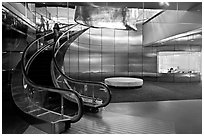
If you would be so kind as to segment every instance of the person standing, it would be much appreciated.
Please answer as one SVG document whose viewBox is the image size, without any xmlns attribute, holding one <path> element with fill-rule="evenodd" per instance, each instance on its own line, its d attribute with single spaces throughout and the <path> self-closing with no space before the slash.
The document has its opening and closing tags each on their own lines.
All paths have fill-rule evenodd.
<svg viewBox="0 0 204 136">
<path fill-rule="evenodd" d="M 39 29 L 41 32 L 42 26 L 44 31 L 45 31 L 45 21 L 42 15 L 41 16 L 40 22 L 41 20 L 40 29 Z"/>
<path fill-rule="evenodd" d="M 48 20 L 46 21 L 47 31 L 49 30 L 49 24 Z"/>
<path fill-rule="evenodd" d="M 56 42 L 59 36 L 59 31 L 60 29 L 58 24 L 56 22 L 53 28 L 54 34 L 54 42 Z"/>
</svg>

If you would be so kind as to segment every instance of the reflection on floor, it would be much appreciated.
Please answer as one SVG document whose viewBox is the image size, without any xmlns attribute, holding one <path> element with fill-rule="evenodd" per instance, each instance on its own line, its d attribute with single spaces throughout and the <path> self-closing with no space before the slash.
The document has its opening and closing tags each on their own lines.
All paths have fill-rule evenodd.
<svg viewBox="0 0 204 136">
<path fill-rule="evenodd" d="M 131 133 L 138 134 L 152 134 L 156 133 L 163 134 L 169 133 L 173 134 L 174 133 L 185 134 L 192 133 L 190 134 L 202 133 L 202 100 L 182 100 L 178 101 L 168 101 L 146 102 L 120 103 L 112 103 L 98 113 L 96 114 L 86 113 L 80 121 L 76 123 L 72 124 L 71 128 L 64 133 L 71 134 L 80 134 L 93 133 L 97 134 L 101 133 L 110 134 L 124 134 L 122 133 L 131 134 Z M 24 133 L 33 133 L 32 125 Z M 35 131 L 35 133 L 42 133 L 39 131 Z"/>
<path fill-rule="evenodd" d="M 176 133 L 184 134 L 187 133 L 202 133 L 202 101 L 201 99 L 199 100 L 189 100 L 171 101 L 167 101 L 147 102 L 125 103 L 118 103 L 110 104 L 106 109 L 107 111 L 112 112 L 116 112 L 122 114 L 134 116 L 137 116 L 150 119 L 152 118 L 168 122 L 172 122 L 174 124 L 175 132 Z"/>
<path fill-rule="evenodd" d="M 143 86 L 140 88 L 134 89 L 136 88 L 117 88 L 109 87 L 112 92 L 112 97 L 111 102 L 117 103 L 118 102 L 131 102 L 156 101 L 177 100 L 184 100 L 197 99 L 201 99 L 202 97 L 202 82 L 190 82 L 190 80 L 185 82 L 174 82 L 173 80 L 168 82 L 159 82 L 158 83 L 157 78 L 142 78 L 143 80 Z M 91 75 L 93 81 L 103 81 L 105 80 L 101 80 L 101 78 L 100 74 L 95 74 Z M 80 79 L 85 80 L 89 79 L 89 75 L 87 74 L 81 74 L 83 75 L 79 75 Z M 103 78 L 108 77 L 114 77 L 114 75 L 103 74 Z M 72 75 L 74 79 L 78 79 L 77 73 L 74 74 L 76 75 Z M 121 75 L 121 77 L 125 77 L 123 76 Z"/>
<path fill-rule="evenodd" d="M 29 125 L 26 121 L 24 121 L 22 116 L 19 116 L 19 111 L 15 104 L 14 103 L 12 98 L 12 94 L 9 92 L 10 88 L 8 85 L 3 84 L 3 85 L 2 89 L 7 90 L 7 92 L 3 92 L 2 99 L 2 133 L 5 134 L 21 134 L 26 130 Z"/>
<path fill-rule="evenodd" d="M 157 82 L 145 81 L 144 79 L 144 83 L 142 87 L 140 88 L 115 88 L 111 87 L 110 89 L 112 92 L 112 97 L 111 102 L 117 103 L 118 102 L 135 102 L 154 101 L 158 101 L 177 100 L 184 100 L 197 99 L 201 99 L 202 97 L 202 84 L 201 82 L 187 83 L 173 83 L 161 82 Z"/>
<path fill-rule="evenodd" d="M 31 125 L 25 130 L 26 131 L 22 134 L 46 134 L 46 133 Z"/>
<path fill-rule="evenodd" d="M 193 91 L 199 99 L 202 97 L 202 87 L 201 83 L 190 83 L 192 84 L 184 83 L 177 84 L 173 83 L 165 83 L 149 82 L 145 82 L 143 87 L 139 89 L 135 90 L 113 90 L 112 89 L 113 93 L 120 92 L 120 96 L 114 95 L 115 100 L 119 100 L 123 97 L 128 100 L 130 96 L 138 101 L 142 100 L 138 97 L 145 96 L 145 101 L 152 101 L 150 102 L 132 102 L 110 103 L 107 107 L 96 114 L 86 113 L 80 121 L 74 124 L 72 124 L 70 129 L 64 133 L 78 133 L 76 134 L 85 133 L 133 133 L 137 134 L 144 133 L 181 133 L 185 134 L 192 133 L 202 133 L 202 99 L 190 100 L 162 101 L 154 101 L 150 98 L 155 98 L 160 97 L 157 95 L 170 95 L 173 99 L 174 93 L 179 94 L 185 94 L 186 100 Z M 2 82 L 2 133 L 5 134 L 35 133 L 39 134 L 44 133 L 36 128 L 28 124 L 18 112 L 18 110 L 13 102 L 12 97 L 10 91 L 10 84 Z M 134 94 L 130 93 L 132 92 L 137 92 Z"/>
<path fill-rule="evenodd" d="M 72 134 L 78 134 L 76 133 L 83 134 L 95 134 L 93 133 L 102 134 L 170 134 L 175 133 L 174 130 L 174 124 L 171 122 L 167 122 L 155 119 L 151 119 L 135 116 L 133 116 L 121 114 L 111 112 L 103 111 L 103 112 L 96 115 L 95 116 L 90 114 L 86 115 L 78 122 L 72 125 L 72 127 L 65 133 Z"/>
</svg>

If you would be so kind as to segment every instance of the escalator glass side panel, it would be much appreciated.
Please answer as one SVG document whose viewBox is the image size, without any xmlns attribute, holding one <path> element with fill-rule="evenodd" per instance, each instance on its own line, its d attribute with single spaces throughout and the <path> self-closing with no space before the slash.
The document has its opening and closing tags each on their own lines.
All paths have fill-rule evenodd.
<svg viewBox="0 0 204 136">
<path fill-rule="evenodd" d="M 106 84 L 99 82 L 82 81 L 71 78 L 67 76 L 64 70 L 64 57 L 72 42 L 73 42 L 82 34 L 88 30 L 89 29 L 84 29 L 80 28 L 82 29 L 77 31 L 75 28 L 73 33 L 70 29 L 70 31 L 68 31 L 62 35 L 53 47 L 53 50 L 54 54 L 53 59 L 52 74 L 53 81 L 56 87 L 67 89 L 72 89 L 81 95 L 84 105 L 93 108 L 98 108 L 107 106 L 110 102 L 111 98 L 111 93 L 109 89 Z M 67 42 L 63 42 L 63 43 L 60 42 L 61 38 L 65 35 L 67 35 Z M 71 101 L 69 96 L 64 97 Z"/>
</svg>

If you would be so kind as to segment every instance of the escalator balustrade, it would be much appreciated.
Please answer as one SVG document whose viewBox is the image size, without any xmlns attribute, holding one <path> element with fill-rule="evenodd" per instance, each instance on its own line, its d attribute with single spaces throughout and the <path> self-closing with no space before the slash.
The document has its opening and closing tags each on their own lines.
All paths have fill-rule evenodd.
<svg viewBox="0 0 204 136">
<path fill-rule="evenodd" d="M 97 112 L 99 111 L 99 108 L 107 106 L 110 103 L 111 99 L 111 92 L 106 84 L 102 82 L 96 82 L 77 80 L 72 78 L 66 75 L 65 71 L 64 70 L 64 59 L 65 55 L 71 44 L 75 40 L 82 34 L 90 28 L 80 28 L 75 30 L 74 28 L 73 28 L 62 34 L 61 36 L 53 47 L 53 59 L 52 64 L 53 62 L 52 69 L 52 75 L 53 81 L 56 87 L 61 88 L 67 89 L 71 89 L 79 93 L 82 99 L 84 104 L 84 108 L 86 111 Z M 66 42 L 60 42 L 60 39 L 64 37 L 66 35 L 68 35 L 68 38 Z M 74 101 L 70 96 L 64 96 L 67 100 L 75 102 Z"/>
<path fill-rule="evenodd" d="M 42 39 L 45 40 L 45 37 L 50 37 L 54 33 L 50 33 L 42 36 L 34 41 L 24 50 L 21 61 L 17 66 L 14 72 L 12 82 L 12 96 L 14 101 L 17 106 L 22 112 L 24 115 L 28 116 L 28 120 L 35 126 L 40 129 L 48 133 L 60 133 L 64 131 L 70 127 L 70 124 L 79 121 L 83 114 L 83 103 L 81 98 L 78 93 L 70 89 L 66 89 L 56 88 L 53 83 L 51 76 L 50 71 L 52 56 L 52 50 L 49 48 L 55 43 L 49 42 L 44 41 L 45 44 L 40 44 L 43 46 L 39 46 L 38 50 L 34 52 L 36 45 L 40 43 Z M 63 96 L 67 94 L 71 94 L 75 100 L 76 104 L 74 110 L 66 105 L 66 111 L 64 108 L 66 103 Z M 53 38 L 48 38 L 49 41 Z"/>
</svg>

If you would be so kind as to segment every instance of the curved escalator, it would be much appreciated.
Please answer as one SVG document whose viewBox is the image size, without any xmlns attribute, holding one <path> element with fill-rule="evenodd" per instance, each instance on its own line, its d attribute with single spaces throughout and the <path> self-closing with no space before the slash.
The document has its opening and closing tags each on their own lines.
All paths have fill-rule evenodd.
<svg viewBox="0 0 204 136">
<path fill-rule="evenodd" d="M 29 120 L 32 120 L 33 125 L 48 133 L 60 133 L 64 131 L 69 128 L 71 123 L 74 123 L 80 120 L 83 115 L 84 107 L 92 112 L 98 112 L 99 108 L 107 106 L 110 102 L 111 98 L 111 92 L 105 83 L 99 82 L 82 81 L 73 79 L 65 75 L 65 73 L 63 70 L 64 56 L 71 43 L 75 40 L 89 28 L 80 26 L 81 25 L 74 24 L 66 26 L 62 29 L 63 33 L 59 38 L 55 44 L 53 38 L 53 32 L 43 35 L 34 41 L 24 50 L 21 61 L 17 66 L 14 72 L 13 76 L 12 91 L 12 95 L 15 103 L 20 110 L 24 113 L 29 116 Z M 79 30 L 78 27 L 82 27 Z"/>
<path fill-rule="evenodd" d="M 71 126 L 69 124 L 79 121 L 83 114 L 83 103 L 81 98 L 78 93 L 77 93 L 71 89 L 66 89 L 56 88 L 53 83 L 50 72 L 51 69 L 52 53 L 51 47 L 54 45 L 53 38 L 53 33 L 51 32 L 37 39 L 27 46 L 23 53 L 21 61 L 17 66 L 13 74 L 12 85 L 12 96 L 14 101 L 17 106 L 27 117 L 33 125 L 42 130 L 48 133 L 60 133 L 64 131 Z M 74 108 L 66 106 L 66 109 L 71 108 L 65 113 L 64 111 L 65 107 L 64 94 L 72 96 L 77 104 Z M 63 37 L 60 42 L 66 41 L 66 37 Z M 69 29 L 75 26 L 71 25 L 64 29 Z"/>
<path fill-rule="evenodd" d="M 64 67 L 64 57 L 71 44 L 77 38 L 84 32 L 90 28 L 87 28 L 83 29 L 83 26 L 78 25 L 79 29 L 73 28 L 67 31 L 61 35 L 53 48 L 53 59 L 52 64 L 53 62 L 51 73 L 52 71 L 52 76 L 55 86 L 59 88 L 70 89 L 74 90 L 75 92 L 79 93 L 83 101 L 84 105 L 86 111 L 97 112 L 99 111 L 99 108 L 107 106 L 110 103 L 111 99 L 111 92 L 106 84 L 102 82 L 97 82 L 87 81 L 77 80 L 70 77 L 65 74 Z M 69 36 L 66 42 L 60 42 L 60 41 L 65 35 L 69 35 Z M 71 97 L 66 95 L 63 96 L 70 101 L 72 101 Z"/>
</svg>

